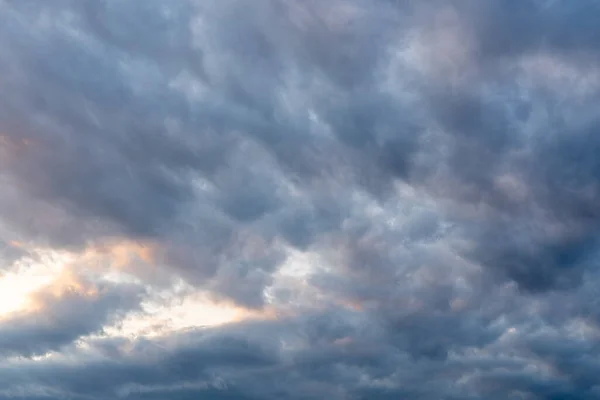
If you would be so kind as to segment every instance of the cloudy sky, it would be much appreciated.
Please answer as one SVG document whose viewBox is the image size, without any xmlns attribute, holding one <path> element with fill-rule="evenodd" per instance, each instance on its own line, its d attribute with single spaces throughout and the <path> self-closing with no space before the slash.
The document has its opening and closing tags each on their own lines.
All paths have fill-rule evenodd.
<svg viewBox="0 0 600 400">
<path fill-rule="evenodd" d="M 0 0 L 0 400 L 109 399 L 164 400 L 400 400 L 583 400 L 600 398 L 600 71 L 600 2 L 583 0 Z"/>
</svg>

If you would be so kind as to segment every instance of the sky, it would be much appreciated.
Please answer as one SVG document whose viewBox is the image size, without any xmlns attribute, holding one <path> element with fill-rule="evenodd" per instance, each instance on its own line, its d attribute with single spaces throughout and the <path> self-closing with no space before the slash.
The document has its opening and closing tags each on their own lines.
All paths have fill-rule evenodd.
<svg viewBox="0 0 600 400">
<path fill-rule="evenodd" d="M 589 0 L 0 0 L 0 400 L 192 400 L 506 400 L 584 400 L 600 398 L 600 173 L 600 2 Z"/>
</svg>

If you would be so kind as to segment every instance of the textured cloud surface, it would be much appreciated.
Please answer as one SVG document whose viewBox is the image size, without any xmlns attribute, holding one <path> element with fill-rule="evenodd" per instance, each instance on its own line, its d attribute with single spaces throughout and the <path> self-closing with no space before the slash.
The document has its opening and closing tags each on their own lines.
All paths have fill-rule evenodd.
<svg viewBox="0 0 600 400">
<path fill-rule="evenodd" d="M 303 400 L 466 399 L 583 400 L 600 398 L 600 114 L 600 6 L 597 1 L 525 0 L 405 0 L 0 0 L 0 399 L 128 399 Z"/>
</svg>

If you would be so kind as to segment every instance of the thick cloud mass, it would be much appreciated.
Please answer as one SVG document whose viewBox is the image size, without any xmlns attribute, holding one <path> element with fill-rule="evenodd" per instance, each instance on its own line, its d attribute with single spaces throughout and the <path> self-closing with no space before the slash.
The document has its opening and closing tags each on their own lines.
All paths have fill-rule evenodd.
<svg viewBox="0 0 600 400">
<path fill-rule="evenodd" d="M 0 399 L 146 399 L 293 400 L 474 399 L 600 399 L 600 269 L 600 116 L 600 4 L 591 0 L 568 1 L 212 0 L 0 0 L 0 271 L 18 276 L 27 265 L 50 263 L 42 254 L 68 255 L 69 281 L 60 278 L 36 291 L 23 309 L 0 315 Z M 216 303 L 234 305 L 249 315 L 218 326 L 158 330 L 151 335 L 121 333 L 128 317 L 152 318 L 148 301 L 166 307 L 189 293 L 203 293 Z"/>
</svg>

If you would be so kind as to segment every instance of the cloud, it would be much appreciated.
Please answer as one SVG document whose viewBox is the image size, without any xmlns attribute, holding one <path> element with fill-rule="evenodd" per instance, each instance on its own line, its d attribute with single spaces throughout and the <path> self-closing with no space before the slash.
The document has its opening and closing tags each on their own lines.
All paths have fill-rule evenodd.
<svg viewBox="0 0 600 400">
<path fill-rule="evenodd" d="M 12 312 L 0 321 L 0 354 L 5 357 L 14 356 L 30 357 L 60 350 L 64 346 L 69 345 L 80 337 L 101 331 L 104 326 L 117 319 L 124 313 L 137 308 L 139 303 L 139 289 L 122 285 L 113 286 L 107 285 L 95 285 L 84 281 L 78 277 L 68 274 L 62 276 L 56 281 L 32 294 L 27 309 Z"/>
<path fill-rule="evenodd" d="M 598 81 L 597 6 L 591 1 L 460 2 L 367 0 L 151 1 L 58 1 L 51 4 L 5 0 L 0 9 L 0 269 L 24 277 L 59 254 L 62 274 L 29 297 L 29 306 L 2 317 L 0 324 L 0 398 L 84 398 L 347 399 L 415 398 L 420 399 L 589 399 L 597 397 L 598 349 L 597 272 L 599 212 L 597 114 Z M 174 304 L 196 296 L 240 310 L 244 316 L 216 326 L 175 331 L 175 324 L 160 320 L 152 336 L 137 328 L 128 336 L 122 326 L 174 312 Z"/>
</svg>

